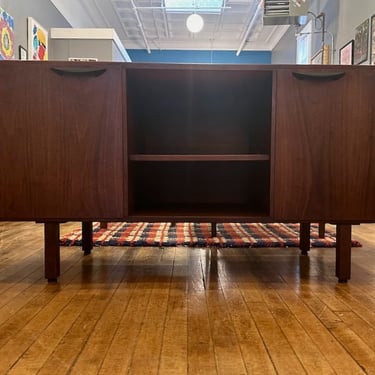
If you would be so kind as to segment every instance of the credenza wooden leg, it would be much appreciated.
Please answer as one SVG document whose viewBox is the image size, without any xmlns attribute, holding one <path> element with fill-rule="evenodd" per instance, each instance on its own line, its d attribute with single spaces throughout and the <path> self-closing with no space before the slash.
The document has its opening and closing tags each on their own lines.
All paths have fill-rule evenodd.
<svg viewBox="0 0 375 375">
<path fill-rule="evenodd" d="M 337 224 L 336 231 L 336 275 L 340 283 L 346 283 L 350 279 L 351 273 L 351 224 Z"/>
<path fill-rule="evenodd" d="M 216 237 L 217 233 L 217 231 L 216 222 L 211 222 L 211 237 Z"/>
<path fill-rule="evenodd" d="M 325 223 L 319 223 L 318 229 L 319 237 L 320 238 L 325 238 Z"/>
<path fill-rule="evenodd" d="M 59 243 L 60 227 L 60 223 L 56 222 L 45 222 L 44 225 L 45 264 L 45 278 L 50 282 L 56 282 L 58 277 L 60 274 L 60 250 Z"/>
<path fill-rule="evenodd" d="M 305 223 L 300 223 L 300 244 L 301 254 L 306 255 L 307 255 L 309 250 L 310 250 L 310 224 L 308 221 L 307 223 L 303 222 Z"/>
<path fill-rule="evenodd" d="M 93 228 L 91 220 L 90 222 L 82 222 L 82 249 L 85 255 L 86 255 L 90 254 L 93 247 Z"/>
</svg>

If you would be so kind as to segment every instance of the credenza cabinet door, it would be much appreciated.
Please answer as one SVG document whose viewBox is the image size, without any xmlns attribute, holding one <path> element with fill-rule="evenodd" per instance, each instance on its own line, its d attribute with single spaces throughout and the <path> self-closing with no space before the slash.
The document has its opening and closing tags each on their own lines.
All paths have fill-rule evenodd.
<svg viewBox="0 0 375 375">
<path fill-rule="evenodd" d="M 2 168 L 0 176 L 0 217 L 4 219 L 71 219 L 120 218 L 123 214 L 123 143 L 121 66 L 100 64 L 88 67 L 79 63 L 35 62 L 12 62 L 2 64 L 0 71 L 0 122 L 1 126 L 0 147 L 0 156 Z"/>
<path fill-rule="evenodd" d="M 321 71 L 315 69 L 312 74 L 308 68 L 299 70 L 281 69 L 277 71 L 275 125 L 274 180 L 274 217 L 276 221 L 288 220 L 361 221 L 375 221 L 375 110 L 373 90 L 375 83 L 375 71 L 366 67 L 354 67 L 348 68 L 332 67 Z"/>
</svg>

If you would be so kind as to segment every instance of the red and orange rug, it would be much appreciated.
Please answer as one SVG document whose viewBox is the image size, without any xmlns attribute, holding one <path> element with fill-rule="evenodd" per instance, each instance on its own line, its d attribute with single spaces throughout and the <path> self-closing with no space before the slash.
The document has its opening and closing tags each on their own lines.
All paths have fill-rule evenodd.
<svg viewBox="0 0 375 375">
<path fill-rule="evenodd" d="M 269 224 L 253 223 L 217 223 L 217 233 L 215 237 L 211 237 L 211 223 L 177 223 L 173 225 L 169 223 L 153 223 L 139 222 L 129 223 L 120 222 L 118 223 L 108 223 L 107 229 L 101 229 L 99 223 L 93 223 L 93 241 L 95 246 L 156 246 L 160 247 L 177 246 L 204 247 L 208 246 L 227 247 L 299 247 L 299 224 L 287 224 L 273 223 Z M 311 224 L 311 247 L 336 247 L 335 233 L 330 230 L 326 230 L 324 238 L 319 238 L 317 224 Z M 81 227 L 64 236 L 60 240 L 60 246 L 80 246 L 82 242 Z M 352 246 L 357 247 L 361 246 L 360 242 L 352 240 Z"/>
</svg>

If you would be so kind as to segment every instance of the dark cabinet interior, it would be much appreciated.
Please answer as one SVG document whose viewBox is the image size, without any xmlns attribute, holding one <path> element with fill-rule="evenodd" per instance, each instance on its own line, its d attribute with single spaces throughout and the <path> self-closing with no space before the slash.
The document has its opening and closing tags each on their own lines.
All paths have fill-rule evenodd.
<svg viewBox="0 0 375 375">
<path fill-rule="evenodd" d="M 128 69 L 126 76 L 129 165 L 129 213 L 130 217 L 145 216 L 161 216 L 192 217 L 199 213 L 212 218 L 219 217 L 223 220 L 227 216 L 242 218 L 269 215 L 270 205 L 270 169 L 272 90 L 272 71 L 209 70 L 203 69 Z"/>
<path fill-rule="evenodd" d="M 250 216 L 259 217 L 267 215 L 269 211 L 269 161 L 263 161 L 252 162 L 242 161 L 229 162 L 223 161 L 201 161 L 185 162 L 175 161 L 161 162 L 154 161 L 150 162 L 131 162 L 130 177 L 133 192 L 131 209 L 130 214 L 143 216 L 196 217 L 197 213 L 201 216 L 214 219 L 216 217 L 222 221 L 237 219 Z"/>
</svg>

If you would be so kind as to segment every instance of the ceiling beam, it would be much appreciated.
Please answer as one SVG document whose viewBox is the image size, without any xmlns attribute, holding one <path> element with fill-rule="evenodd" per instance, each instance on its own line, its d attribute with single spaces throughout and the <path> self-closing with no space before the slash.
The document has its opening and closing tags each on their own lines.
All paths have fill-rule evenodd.
<svg viewBox="0 0 375 375">
<path fill-rule="evenodd" d="M 238 49 L 236 53 L 236 56 L 240 56 L 239 55 L 243 49 L 250 34 L 253 28 L 256 24 L 256 21 L 259 14 L 262 9 L 263 3 L 263 1 L 259 1 L 258 5 L 251 20 L 247 29 L 242 40 Z"/>
<path fill-rule="evenodd" d="M 139 28 L 143 39 L 145 44 L 146 49 L 148 53 L 151 53 L 151 50 L 147 39 L 145 33 L 143 25 L 141 20 L 136 6 L 134 2 L 134 0 L 131 0 L 131 3 L 134 14 L 136 18 L 137 22 Z"/>
</svg>

